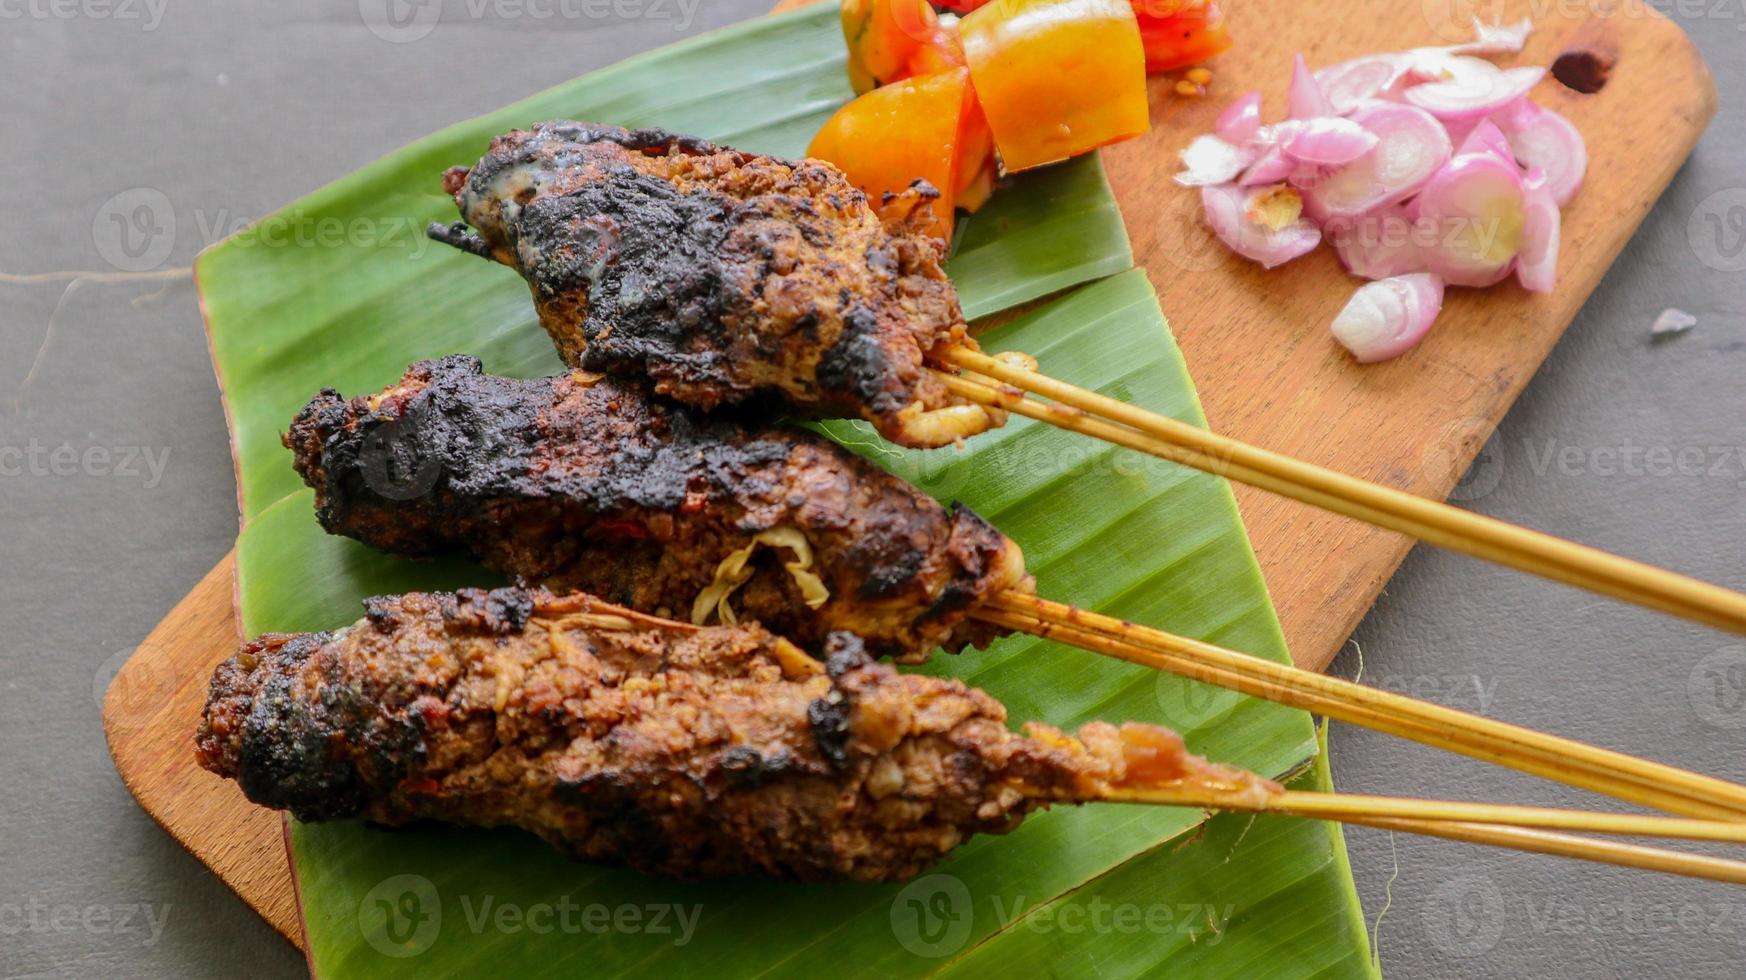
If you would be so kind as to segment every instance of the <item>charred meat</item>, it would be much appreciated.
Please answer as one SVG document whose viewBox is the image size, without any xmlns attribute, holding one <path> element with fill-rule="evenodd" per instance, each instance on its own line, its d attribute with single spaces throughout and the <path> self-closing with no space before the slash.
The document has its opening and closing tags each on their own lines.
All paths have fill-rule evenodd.
<svg viewBox="0 0 1746 980">
<path fill-rule="evenodd" d="M 1175 733 L 1149 725 L 1088 724 L 1073 737 L 1039 724 L 1013 734 L 998 701 L 957 681 L 902 674 L 869 658 L 851 634 L 833 635 L 825 665 L 757 627 L 695 627 L 652 619 L 585 597 L 505 589 L 371 599 L 366 620 L 333 634 L 263 635 L 216 670 L 196 742 L 201 765 L 238 782 L 251 800 L 311 820 L 362 818 L 391 826 L 430 819 L 475 826 L 525 828 L 578 858 L 678 877 L 753 874 L 800 880 L 898 880 L 918 874 L 976 833 L 1005 833 L 1045 799 L 1094 799 L 1115 786 L 1193 783 L 1265 796 L 1279 789 L 1267 780 L 1188 755 Z"/>
<path fill-rule="evenodd" d="M 497 138 L 475 167 L 451 169 L 444 182 L 465 220 L 454 226 L 433 226 L 432 237 L 515 267 L 530 283 L 540 320 L 571 367 L 648 379 L 659 393 L 706 409 L 753 400 L 780 402 L 809 415 L 866 418 L 893 442 L 916 447 L 940 446 L 1004 423 L 1004 413 L 956 399 L 925 366 L 953 347 L 973 348 L 953 286 L 940 268 L 941 245 L 897 220 L 890 229 L 859 191 L 830 163 L 756 155 L 658 131 L 555 121 Z M 885 211 L 909 213 L 911 201 L 898 200 Z"/>
<path fill-rule="evenodd" d="M 526 583 L 589 592 L 649 613 L 732 624 L 743 616 L 815 650 L 833 630 L 857 632 L 876 655 L 920 660 L 936 649 L 986 644 L 998 631 L 968 618 L 973 609 L 1000 590 L 1031 587 L 1019 547 L 966 507 L 947 508 L 893 475 L 808 430 L 778 425 L 751 426 L 651 397 L 641 385 L 579 372 L 530 382 L 485 375 L 476 358 L 454 357 L 412 365 L 400 383 L 378 394 L 347 400 L 331 390 L 321 393 L 294 419 L 287 439 L 298 471 L 312 488 L 323 527 L 395 554 L 418 556 L 460 550 Z"/>
</svg>

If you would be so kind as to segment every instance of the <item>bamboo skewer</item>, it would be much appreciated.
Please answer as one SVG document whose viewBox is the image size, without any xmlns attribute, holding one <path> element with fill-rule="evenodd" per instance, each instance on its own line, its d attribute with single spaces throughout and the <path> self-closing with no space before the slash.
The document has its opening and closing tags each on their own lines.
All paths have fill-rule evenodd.
<svg viewBox="0 0 1746 980">
<path fill-rule="evenodd" d="M 1746 844 L 1746 824 L 1446 801 L 1295 791 L 1284 791 L 1267 796 L 1236 790 L 1225 792 L 1204 787 L 1174 786 L 1157 788 L 1117 788 L 1092 797 L 1042 795 L 1038 798 L 1067 803 L 1099 802 L 1188 807 L 1210 811 L 1241 812 L 1326 820 L 1737 884 L 1746 884 L 1746 862 L 1582 836 L 1547 829 Z"/>
<path fill-rule="evenodd" d="M 1746 787 L 1672 767 L 1254 657 L 1020 593 L 1001 594 L 974 615 L 996 625 L 1066 642 L 1082 648 L 1313 712 L 1670 813 L 1731 821 L 1746 820 Z"/>
<path fill-rule="evenodd" d="M 1746 864 L 1742 862 L 1606 840 L 1597 840 L 1574 835 L 1498 825 L 1388 819 L 1347 818 L 1346 823 L 1486 845 L 1735 884 L 1746 884 Z"/>
<path fill-rule="evenodd" d="M 1296 460 L 1067 384 L 1013 363 L 975 351 L 956 350 L 945 355 L 955 366 L 1001 383 L 1001 388 L 968 377 L 940 374 L 952 393 L 974 402 L 997 407 L 1266 490 L 1440 546 L 1732 632 L 1746 634 L 1746 595 L 1649 565 Z M 1054 400 L 1053 405 L 1024 397 L 1027 392 Z"/>
<path fill-rule="evenodd" d="M 1098 797 L 1097 801 L 1190 807 L 1227 811 L 1269 813 L 1345 822 L 1351 819 L 1383 819 L 1495 825 L 1544 830 L 1577 831 L 1586 833 L 1746 844 L 1746 824 L 1710 820 L 1481 803 L 1287 790 L 1261 799 L 1247 793 L 1220 794 L 1193 787 L 1123 788 Z"/>
</svg>

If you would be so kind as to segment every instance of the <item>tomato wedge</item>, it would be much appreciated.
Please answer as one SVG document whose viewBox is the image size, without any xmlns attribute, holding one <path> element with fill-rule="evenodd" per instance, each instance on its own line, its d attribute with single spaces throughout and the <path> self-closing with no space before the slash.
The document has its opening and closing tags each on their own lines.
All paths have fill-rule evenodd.
<svg viewBox="0 0 1746 980">
<path fill-rule="evenodd" d="M 948 243 L 952 234 L 955 193 L 970 180 L 960 180 L 960 165 L 967 151 L 987 154 L 988 137 L 978 137 L 976 104 L 968 69 L 958 69 L 899 81 L 863 94 L 833 115 L 813 139 L 807 155 L 837 164 L 877 208 L 887 193 L 898 194 L 918 179 L 925 179 L 942 193 L 932 205 L 930 232 Z M 980 158 L 963 165 L 980 166 Z"/>
<path fill-rule="evenodd" d="M 1222 9 L 1214 0 L 1135 0 L 1134 4 L 1148 72 L 1163 72 L 1199 64 L 1229 49 L 1233 44 Z"/>
<path fill-rule="evenodd" d="M 973 82 L 1006 170 L 1017 171 L 1059 161 L 1145 132 L 1149 127 L 1145 59 L 1136 17 L 1128 0 L 1003 0 L 976 9 L 960 22 L 959 29 Z"/>
<path fill-rule="evenodd" d="M 910 61 L 940 28 L 938 16 L 927 0 L 842 0 L 840 17 L 848 52 L 848 70 L 855 92 L 862 93 L 910 75 Z"/>
</svg>

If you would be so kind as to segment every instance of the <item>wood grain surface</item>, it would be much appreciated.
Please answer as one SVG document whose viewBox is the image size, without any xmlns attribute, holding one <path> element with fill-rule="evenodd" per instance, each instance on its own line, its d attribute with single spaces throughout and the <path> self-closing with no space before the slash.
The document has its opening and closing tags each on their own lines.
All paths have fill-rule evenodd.
<svg viewBox="0 0 1746 980">
<path fill-rule="evenodd" d="M 1478 4 L 1489 17 L 1537 17 L 1528 50 L 1507 63 L 1548 64 L 1567 51 L 1592 52 L 1614 65 L 1608 85 L 1595 95 L 1581 95 L 1548 78 L 1534 98 L 1570 116 L 1587 139 L 1592 159 L 1587 182 L 1566 212 L 1559 287 L 1551 295 L 1531 296 L 1512 284 L 1487 291 L 1453 290 L 1438 325 L 1418 349 L 1391 363 L 1360 368 L 1329 338 L 1328 324 L 1357 287 L 1327 249 L 1270 273 L 1228 255 L 1201 225 L 1196 195 L 1172 184 L 1178 150 L 1211 125 L 1222 104 L 1250 89 L 1263 91 L 1268 118 L 1282 117 L 1291 56 L 1300 51 L 1316 66 L 1365 53 L 1466 40 L 1475 6 L 1463 0 L 1336 0 L 1286 22 L 1292 4 L 1227 3 L 1238 48 L 1216 60 L 1212 92 L 1205 100 L 1179 97 L 1166 77 L 1153 80 L 1152 133 L 1105 151 L 1104 158 L 1140 264 L 1146 269 L 1187 359 L 1213 428 L 1236 438 L 1427 496 L 1445 498 L 1689 154 L 1716 107 L 1716 90 L 1700 57 L 1679 28 L 1642 3 L 1595 0 L 1561 4 L 1516 0 Z M 118 675 L 105 701 L 105 726 L 118 770 L 145 810 L 288 938 L 301 945 L 301 928 L 278 814 L 248 805 L 235 786 L 195 767 L 191 741 L 210 672 L 237 645 L 233 554 L 223 561 L 167 616 Z M 1237 497 L 1294 657 L 1300 665 L 1324 670 L 1412 545 L 1406 538 L 1239 486 Z"/>
</svg>

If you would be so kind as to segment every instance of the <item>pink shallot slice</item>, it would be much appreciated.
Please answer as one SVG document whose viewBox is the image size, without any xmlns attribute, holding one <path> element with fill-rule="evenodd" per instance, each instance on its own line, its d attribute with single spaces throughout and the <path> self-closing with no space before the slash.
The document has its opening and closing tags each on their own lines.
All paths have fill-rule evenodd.
<svg viewBox="0 0 1746 980">
<path fill-rule="evenodd" d="M 1306 194 L 1306 204 L 1319 221 L 1339 217 L 1355 217 L 1415 195 L 1449 159 L 1453 150 L 1445 127 L 1427 112 L 1410 106 L 1383 104 L 1359 109 L 1349 118 L 1377 136 L 1380 141 L 1372 152 L 1335 171 Z"/>
<path fill-rule="evenodd" d="M 1310 71 L 1301 52 L 1295 59 L 1293 76 L 1290 84 L 1288 100 L 1290 119 L 1308 119 L 1338 115 L 1333 105 L 1322 91 L 1314 76 Z"/>
<path fill-rule="evenodd" d="M 1569 204 L 1582 184 L 1588 165 L 1589 156 L 1583 136 L 1568 119 L 1555 111 L 1543 108 L 1524 99 L 1492 117 L 1507 138 L 1516 158 L 1524 168 L 1544 170 L 1548 189 L 1561 207 Z"/>
<path fill-rule="evenodd" d="M 1523 179 L 1519 169 L 1486 152 L 1457 156 L 1428 183 L 1413 204 L 1422 228 L 1434 230 L 1436 242 L 1425 250 L 1429 268 L 1441 275 L 1449 285 L 1488 287 L 1507 277 L 1522 247 L 1526 220 Z"/>
<path fill-rule="evenodd" d="M 1302 216 L 1302 203 L 1296 191 L 1283 185 L 1255 188 L 1221 185 L 1201 188 L 1202 201 L 1207 223 L 1224 244 L 1235 252 L 1270 269 L 1308 253 L 1318 246 L 1322 237 L 1321 230 Z"/>
<path fill-rule="evenodd" d="M 1332 323 L 1333 336 L 1362 363 L 1372 363 L 1396 357 L 1415 346 L 1430 329 L 1441 309 L 1445 292 L 1444 280 L 1432 273 L 1415 273 L 1370 283 L 1360 288 Z"/>
<path fill-rule="evenodd" d="M 1543 172 L 1537 169 L 1530 172 L 1524 182 L 1525 194 L 1525 214 L 1520 255 L 1517 260 L 1516 274 L 1521 285 L 1530 292 L 1549 293 L 1556 287 L 1557 267 L 1561 244 L 1561 213 Z"/>
<path fill-rule="evenodd" d="M 1242 144 L 1255 137 L 1261 127 L 1261 92 L 1251 92 L 1234 102 L 1221 113 L 1215 124 L 1215 134 L 1225 141 L 1236 144 Z"/>
</svg>

